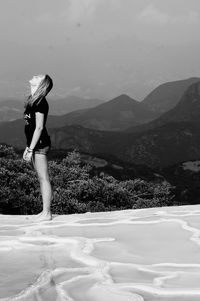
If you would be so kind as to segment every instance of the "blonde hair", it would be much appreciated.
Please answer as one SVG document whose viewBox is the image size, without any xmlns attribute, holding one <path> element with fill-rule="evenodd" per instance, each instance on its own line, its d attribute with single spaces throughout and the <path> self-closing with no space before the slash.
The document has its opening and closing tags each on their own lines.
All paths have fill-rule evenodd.
<svg viewBox="0 0 200 301">
<path fill-rule="evenodd" d="M 24 107 L 26 108 L 28 106 L 33 106 L 33 104 L 34 104 L 38 105 L 43 98 L 49 93 L 53 86 L 53 82 L 49 75 L 46 74 L 44 78 L 40 83 L 37 89 L 33 95 L 29 95 L 29 96 L 25 102 L 25 103 Z"/>
</svg>

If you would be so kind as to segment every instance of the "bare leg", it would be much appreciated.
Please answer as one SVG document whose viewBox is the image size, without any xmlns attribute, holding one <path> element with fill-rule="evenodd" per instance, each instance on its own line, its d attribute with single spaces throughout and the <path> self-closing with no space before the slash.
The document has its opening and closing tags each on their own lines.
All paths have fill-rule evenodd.
<svg viewBox="0 0 200 301">
<path fill-rule="evenodd" d="M 37 172 L 34 160 L 34 157 L 32 157 L 32 161 L 34 168 L 36 171 Z M 42 215 L 43 211 L 42 210 L 39 214 L 35 215 L 36 218 L 40 217 Z"/>
<path fill-rule="evenodd" d="M 43 206 L 43 211 L 36 216 L 36 220 L 39 221 L 46 220 L 50 220 L 52 219 L 51 210 L 50 205 L 51 207 L 52 194 L 52 190 L 49 178 L 48 167 L 47 156 L 42 154 L 34 154 L 33 159 L 33 164 L 35 169 L 37 173 L 40 184 L 40 188 L 42 196 Z"/>
</svg>

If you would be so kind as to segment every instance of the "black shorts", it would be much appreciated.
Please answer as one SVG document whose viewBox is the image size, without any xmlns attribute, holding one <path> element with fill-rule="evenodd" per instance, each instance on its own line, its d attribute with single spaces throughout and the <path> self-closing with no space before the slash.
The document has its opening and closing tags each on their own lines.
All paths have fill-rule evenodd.
<svg viewBox="0 0 200 301">
<path fill-rule="evenodd" d="M 51 148 L 51 146 L 45 146 L 47 147 L 39 148 L 35 148 L 33 152 L 35 153 L 33 154 L 40 154 L 47 155 L 49 152 Z"/>
</svg>

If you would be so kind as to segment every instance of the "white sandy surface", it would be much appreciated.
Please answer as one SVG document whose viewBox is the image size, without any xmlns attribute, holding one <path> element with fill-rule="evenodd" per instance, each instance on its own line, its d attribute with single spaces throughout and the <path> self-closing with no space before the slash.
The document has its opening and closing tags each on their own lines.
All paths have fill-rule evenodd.
<svg viewBox="0 0 200 301">
<path fill-rule="evenodd" d="M 30 221 L 33 216 L 22 216 L 0 215 L 0 300 L 33 301 L 132 301 L 200 301 L 200 204 L 191 206 L 168 207 L 145 209 L 54 216 L 52 221 L 34 223 Z"/>
</svg>

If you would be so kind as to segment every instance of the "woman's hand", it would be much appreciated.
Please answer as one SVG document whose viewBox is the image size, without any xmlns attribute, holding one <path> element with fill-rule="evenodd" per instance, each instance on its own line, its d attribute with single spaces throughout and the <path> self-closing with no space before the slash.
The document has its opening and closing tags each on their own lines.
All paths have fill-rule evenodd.
<svg viewBox="0 0 200 301">
<path fill-rule="evenodd" d="M 26 147 L 26 148 L 23 154 L 23 158 L 26 162 L 30 162 L 32 158 L 33 152 L 33 151 L 28 148 L 30 147 Z"/>
<path fill-rule="evenodd" d="M 23 155 L 23 159 L 25 160 L 28 148 L 29 147 L 26 147 L 24 152 Z"/>
</svg>

